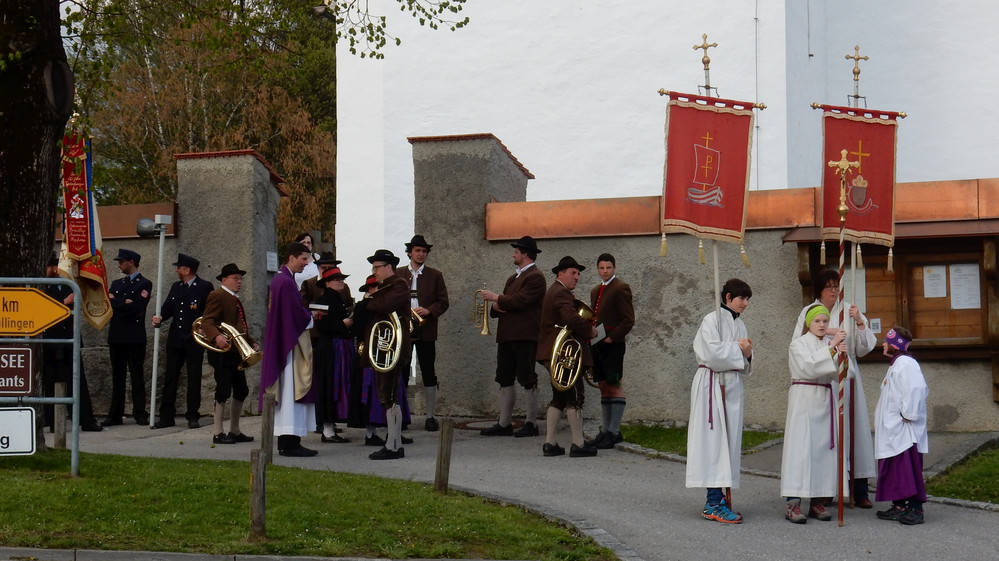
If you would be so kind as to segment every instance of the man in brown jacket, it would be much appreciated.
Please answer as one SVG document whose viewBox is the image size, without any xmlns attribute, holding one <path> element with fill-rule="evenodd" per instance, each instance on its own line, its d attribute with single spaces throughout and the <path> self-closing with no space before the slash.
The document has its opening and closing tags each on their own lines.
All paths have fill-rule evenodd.
<svg viewBox="0 0 999 561">
<path fill-rule="evenodd" d="M 535 239 L 525 236 L 511 245 L 514 249 L 513 260 L 517 268 L 515 274 L 508 278 L 502 294 L 486 291 L 482 292 L 484 300 L 493 302 L 489 316 L 498 318 L 497 336 L 497 364 L 495 381 L 500 385 L 500 413 L 498 423 L 480 432 L 485 436 L 504 436 L 531 437 L 539 434 L 536 424 L 538 408 L 538 380 L 535 368 L 542 304 L 546 288 L 546 280 L 543 273 L 534 265 L 539 252 Z M 514 433 L 512 423 L 512 413 L 515 401 L 514 381 L 521 383 L 525 390 L 526 406 L 526 423 Z"/>
<path fill-rule="evenodd" d="M 589 444 L 599 449 L 613 448 L 616 443 L 624 441 L 619 429 L 626 402 L 624 389 L 622 385 L 625 338 L 634 326 L 635 316 L 630 286 L 616 277 L 616 262 L 614 256 L 604 252 L 597 258 L 597 268 L 602 282 L 591 289 L 590 296 L 591 307 L 597 315 L 598 324 L 603 326 L 605 337 L 592 347 L 594 362 L 594 380 L 598 382 L 601 394 L 602 430 Z"/>
<path fill-rule="evenodd" d="M 253 437 L 242 433 L 239 428 L 239 420 L 245 399 L 249 392 L 244 371 L 239 369 L 242 357 L 236 349 L 232 348 L 233 344 L 219 329 L 222 322 L 234 327 L 241 334 L 246 334 L 247 341 L 258 351 L 259 345 L 247 334 L 248 327 L 244 309 L 238 297 L 243 277 L 246 273 L 233 263 L 224 265 L 217 278 L 220 282 L 220 287 L 208 294 L 201 326 L 204 336 L 217 348 L 225 352 L 208 352 L 208 363 L 214 368 L 215 388 L 213 444 L 232 444 L 252 441 Z M 224 405 L 231 395 L 233 399 L 230 412 L 230 430 L 227 435 L 223 429 Z"/>
<path fill-rule="evenodd" d="M 439 270 L 426 266 L 425 262 L 432 246 L 422 235 L 417 234 L 405 245 L 410 264 L 397 273 L 410 284 L 411 308 L 423 320 L 414 332 L 413 342 L 414 350 L 418 360 L 423 383 L 426 407 L 425 431 L 439 431 L 439 424 L 434 415 L 434 411 L 438 381 L 435 373 L 436 343 L 438 332 L 438 318 L 449 308 L 449 299 L 443 275 Z"/>
<path fill-rule="evenodd" d="M 552 270 L 557 278 L 548 289 L 543 302 L 537 358 L 539 363 L 549 368 L 555 342 L 564 325 L 570 330 L 574 339 L 580 343 L 580 361 L 583 369 L 593 366 L 588 341 L 598 333 L 590 321 L 577 314 L 576 298 L 572 292 L 578 283 L 580 273 L 586 269 L 570 256 L 564 256 Z M 544 456 L 562 456 L 566 451 L 555 442 L 559 421 L 563 411 L 570 427 L 572 440 L 570 457 L 589 457 L 597 455 L 597 449 L 586 444 L 583 439 L 582 418 L 585 382 L 579 379 L 570 387 L 561 391 L 552 384 L 553 396 L 548 408 L 546 418 L 547 429 L 543 452 Z"/>
</svg>

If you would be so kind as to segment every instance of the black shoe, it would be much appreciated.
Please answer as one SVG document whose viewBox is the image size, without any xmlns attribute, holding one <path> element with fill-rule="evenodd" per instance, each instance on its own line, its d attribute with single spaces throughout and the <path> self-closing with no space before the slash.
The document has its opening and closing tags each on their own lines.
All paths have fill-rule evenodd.
<svg viewBox="0 0 999 561">
<path fill-rule="evenodd" d="M 425 422 L 425 430 L 429 432 L 435 432 L 439 430 L 439 424 L 437 420 L 433 417 L 428 417 Z"/>
<path fill-rule="evenodd" d="M 254 437 L 242 433 L 238 433 L 229 432 L 228 434 L 229 438 L 233 440 L 235 443 L 239 443 L 252 442 L 254 439 Z"/>
<path fill-rule="evenodd" d="M 903 514 L 901 514 L 898 520 L 902 525 L 916 525 L 924 523 L 924 514 L 922 509 L 918 510 L 910 508 L 905 510 Z"/>
<path fill-rule="evenodd" d="M 394 451 L 386 448 L 387 447 L 383 447 L 379 450 L 370 454 L 369 455 L 369 459 L 376 460 L 387 460 L 404 458 L 405 454 L 404 448 L 401 447 Z"/>
<path fill-rule="evenodd" d="M 404 444 L 411 444 L 413 443 L 413 439 L 405 436 L 404 435 L 400 435 L 401 443 Z"/>
<path fill-rule="evenodd" d="M 885 510 L 876 512 L 877 517 L 882 520 L 899 521 L 902 515 L 906 513 L 906 509 L 902 507 L 893 504 L 892 506 Z"/>
<path fill-rule="evenodd" d="M 299 447 L 293 449 L 287 450 L 283 450 L 279 451 L 280 456 L 295 457 L 310 457 L 315 456 L 319 453 L 315 450 L 309 449 L 302 446 L 297 446 Z"/>
<path fill-rule="evenodd" d="M 598 451 L 596 447 L 587 446 L 584 442 L 584 446 L 580 447 L 573 443 L 570 448 L 570 457 L 592 457 L 597 455 Z"/>
<path fill-rule="evenodd" d="M 171 427 L 175 426 L 175 423 L 173 419 L 166 419 L 161 417 L 153 426 L 154 429 L 159 429 Z"/>
<path fill-rule="evenodd" d="M 121 418 L 113 419 L 109 417 L 105 419 L 101 422 L 101 427 L 107 427 L 120 425 L 124 424 Z"/>
<path fill-rule="evenodd" d="M 321 442 L 326 443 L 349 443 L 350 439 L 345 438 L 338 435 L 339 434 L 335 434 L 331 437 L 326 437 L 324 434 L 321 438 Z"/>
<path fill-rule="evenodd" d="M 189 429 L 197 429 L 201 427 L 200 422 L 197 420 L 190 420 L 189 419 L 188 424 Z"/>
<path fill-rule="evenodd" d="M 553 445 L 554 444 L 545 443 L 543 446 L 543 456 L 548 457 L 560 456 L 565 454 L 565 450 L 560 446 L 557 443 Z"/>
<path fill-rule="evenodd" d="M 536 425 L 532 422 L 527 422 L 519 429 L 513 433 L 514 437 L 518 438 L 529 437 L 534 437 L 539 435 L 539 431 Z"/>
<path fill-rule="evenodd" d="M 377 446 L 384 447 L 385 442 L 382 438 L 377 435 L 370 436 L 365 436 L 365 446 Z"/>
<path fill-rule="evenodd" d="M 133 417 L 137 425 L 143 426 L 147 426 L 150 424 L 148 415 L 143 416 L 141 415 L 137 415 Z"/>
<path fill-rule="evenodd" d="M 597 449 L 610 449 L 614 448 L 615 444 L 623 441 L 623 438 L 620 433 L 614 434 L 607 432 L 604 433 L 604 438 L 595 444 L 594 447 Z"/>
<path fill-rule="evenodd" d="M 221 433 L 213 435 L 213 444 L 234 444 L 237 442 L 231 437 L 225 433 Z"/>
<path fill-rule="evenodd" d="M 479 433 L 483 436 L 513 436 L 513 428 L 512 424 L 506 426 L 502 426 L 497 423 L 490 427 L 486 429 L 482 429 Z"/>
<path fill-rule="evenodd" d="M 609 441 L 613 436 L 609 433 L 604 431 L 600 431 L 597 436 L 592 439 L 588 441 L 584 441 L 584 446 L 590 447 L 590 446 L 598 448 L 605 440 Z M 608 448 L 612 447 L 614 445 L 610 445 Z"/>
<path fill-rule="evenodd" d="M 95 422 L 85 425 L 81 425 L 80 428 L 81 431 L 90 432 L 99 432 L 103 430 L 103 427 Z"/>
</svg>

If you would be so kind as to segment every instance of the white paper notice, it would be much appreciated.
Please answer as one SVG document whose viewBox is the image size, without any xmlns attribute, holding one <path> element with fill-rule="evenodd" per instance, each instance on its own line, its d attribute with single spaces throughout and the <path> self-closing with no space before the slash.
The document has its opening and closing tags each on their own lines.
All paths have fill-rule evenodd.
<svg viewBox="0 0 999 561">
<path fill-rule="evenodd" d="M 972 264 L 960 264 L 950 265 L 950 271 L 951 305 L 952 309 L 981 309 L 981 294 L 979 268 L 977 263 Z"/>
<path fill-rule="evenodd" d="M 923 268 L 924 276 L 924 298 L 942 298 L 947 296 L 947 288 L 946 279 L 947 267 L 940 265 L 936 266 L 926 266 Z"/>
<path fill-rule="evenodd" d="M 597 335 L 590 340 L 590 344 L 594 345 L 606 338 L 606 330 L 603 323 L 596 325 Z"/>
</svg>

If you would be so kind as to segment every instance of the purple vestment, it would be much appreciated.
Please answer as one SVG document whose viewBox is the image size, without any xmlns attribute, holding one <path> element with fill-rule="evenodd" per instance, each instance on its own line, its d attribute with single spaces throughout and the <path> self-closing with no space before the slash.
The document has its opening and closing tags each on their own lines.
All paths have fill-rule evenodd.
<svg viewBox="0 0 999 561">
<path fill-rule="evenodd" d="M 262 411 L 264 391 L 279 380 L 285 367 L 288 355 L 296 345 L 300 335 L 304 332 L 311 321 L 311 313 L 304 307 L 294 276 L 287 267 L 282 266 L 271 282 L 268 308 L 264 330 L 264 341 L 259 399 L 259 407 Z M 302 401 L 309 400 L 307 395 Z M 285 382 L 294 383 L 290 380 Z"/>
</svg>

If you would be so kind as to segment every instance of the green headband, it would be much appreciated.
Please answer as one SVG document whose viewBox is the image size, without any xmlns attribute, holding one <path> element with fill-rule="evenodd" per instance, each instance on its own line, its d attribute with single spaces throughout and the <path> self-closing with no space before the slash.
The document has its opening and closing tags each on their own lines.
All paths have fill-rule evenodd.
<svg viewBox="0 0 999 561">
<path fill-rule="evenodd" d="M 808 309 L 805 318 L 805 327 L 808 328 L 815 317 L 821 314 L 830 317 L 830 312 L 826 307 L 822 305 L 816 305 Z"/>
</svg>

